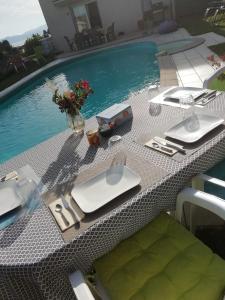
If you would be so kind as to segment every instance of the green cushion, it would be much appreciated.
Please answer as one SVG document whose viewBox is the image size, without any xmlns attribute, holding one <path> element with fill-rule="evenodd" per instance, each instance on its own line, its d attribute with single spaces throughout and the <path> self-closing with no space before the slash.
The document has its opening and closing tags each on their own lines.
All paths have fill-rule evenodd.
<svg viewBox="0 0 225 300">
<path fill-rule="evenodd" d="M 225 288 L 225 261 L 216 255 L 175 220 L 166 214 L 161 214 L 144 228 L 128 239 L 120 243 L 114 250 L 97 260 L 94 265 L 99 279 L 109 295 L 110 299 L 121 300 L 131 299 L 136 300 L 146 299 L 147 300 L 174 300 L 178 299 L 193 300 L 216 300 L 221 299 Z"/>
</svg>

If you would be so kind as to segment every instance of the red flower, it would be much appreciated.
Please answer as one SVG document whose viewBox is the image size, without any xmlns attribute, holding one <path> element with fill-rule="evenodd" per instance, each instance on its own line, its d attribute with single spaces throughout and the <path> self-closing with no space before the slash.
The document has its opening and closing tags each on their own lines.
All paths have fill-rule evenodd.
<svg viewBox="0 0 225 300">
<path fill-rule="evenodd" d="M 89 86 L 89 82 L 85 80 L 81 81 L 81 84 L 82 88 L 86 89 L 87 91 L 90 87 Z"/>
</svg>

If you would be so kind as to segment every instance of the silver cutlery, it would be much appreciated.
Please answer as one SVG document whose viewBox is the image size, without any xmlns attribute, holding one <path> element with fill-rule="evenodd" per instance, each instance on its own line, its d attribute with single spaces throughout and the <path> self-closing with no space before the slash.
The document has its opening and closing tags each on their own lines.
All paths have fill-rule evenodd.
<svg viewBox="0 0 225 300">
<path fill-rule="evenodd" d="M 203 97 L 198 100 L 196 104 L 203 105 L 205 105 L 209 103 L 210 101 L 214 100 L 217 96 L 217 91 L 212 91 L 208 93 Z"/>
<path fill-rule="evenodd" d="M 71 207 L 70 206 L 64 195 L 61 195 L 61 198 L 64 208 L 68 210 L 73 216 L 75 220 L 75 224 L 76 223 L 80 222 L 77 217 L 75 213 Z"/>
<path fill-rule="evenodd" d="M 181 153 L 186 154 L 186 151 L 183 146 L 177 144 L 166 140 L 162 138 L 158 137 L 154 137 L 154 140 L 158 143 L 162 145 L 173 149 L 176 150 Z"/>
<path fill-rule="evenodd" d="M 4 182 L 9 180 L 18 179 L 18 173 L 16 171 L 12 171 L 14 172 L 11 172 L 4 176 L 0 178 L 0 182 Z"/>
<path fill-rule="evenodd" d="M 69 226 L 70 224 L 70 223 L 65 216 L 62 210 L 63 210 L 63 209 L 62 205 L 58 204 L 56 204 L 55 209 L 55 211 L 61 215 L 62 219 L 66 226 Z"/>
<path fill-rule="evenodd" d="M 170 147 L 163 146 L 159 143 L 156 141 L 152 143 L 152 146 L 156 149 L 161 149 L 161 150 L 170 154 L 174 153 L 173 152 L 173 149 L 169 148 Z"/>
</svg>

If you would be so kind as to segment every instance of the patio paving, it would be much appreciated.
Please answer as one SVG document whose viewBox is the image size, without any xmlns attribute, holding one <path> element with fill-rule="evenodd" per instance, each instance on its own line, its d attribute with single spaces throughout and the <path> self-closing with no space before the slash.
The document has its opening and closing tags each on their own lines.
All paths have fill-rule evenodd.
<svg viewBox="0 0 225 300">
<path fill-rule="evenodd" d="M 202 37 L 203 38 L 207 41 L 204 43 L 208 46 L 211 46 L 222 43 L 225 43 L 225 37 L 220 35 L 213 32 L 208 32 L 210 33 L 206 33 L 198 36 L 198 37 Z"/>
<path fill-rule="evenodd" d="M 209 46 L 216 45 L 221 43 L 225 43 L 225 37 L 219 35 L 213 32 L 210 32 L 205 34 L 197 36 L 196 37 L 205 38 L 205 43 L 192 49 L 175 54 L 172 55 L 172 58 L 176 67 L 176 73 L 179 86 L 203 87 L 204 81 L 210 77 L 215 73 L 216 69 L 211 65 L 207 59 L 208 55 L 216 55 L 207 47 Z M 186 39 L 192 37 L 185 28 L 181 28 L 175 32 L 169 34 L 163 35 L 155 34 L 149 39 L 159 45 L 164 43 L 176 41 L 182 39 Z M 165 69 L 167 69 L 163 67 L 163 63 L 160 62 L 160 67 Z M 221 66 L 225 66 L 224 62 L 221 62 Z M 161 83 L 161 84 L 165 83 L 164 77 Z"/>
</svg>

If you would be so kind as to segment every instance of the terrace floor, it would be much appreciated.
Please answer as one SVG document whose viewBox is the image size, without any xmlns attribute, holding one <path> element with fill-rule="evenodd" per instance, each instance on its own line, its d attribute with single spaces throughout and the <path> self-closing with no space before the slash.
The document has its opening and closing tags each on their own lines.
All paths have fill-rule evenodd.
<svg viewBox="0 0 225 300">
<path fill-rule="evenodd" d="M 212 76 L 215 72 L 215 67 L 212 66 L 207 59 L 208 56 L 215 54 L 207 47 L 220 44 L 225 42 L 225 37 L 219 35 L 213 32 L 212 32 L 201 35 L 194 37 L 200 37 L 205 39 L 205 43 L 201 45 L 191 49 L 172 55 L 172 59 L 176 68 L 176 73 L 179 86 L 183 86 L 202 87 L 205 80 Z M 156 35 L 151 37 L 150 39 L 159 45 L 165 43 L 175 41 L 182 39 L 190 38 L 191 36 L 183 27 L 177 31 L 173 33 L 165 35 Z M 170 79 L 170 74 L 167 79 L 169 83 L 174 79 L 174 75 Z M 221 66 L 225 65 L 222 61 Z M 163 68 L 163 63 L 160 67 Z"/>
</svg>

